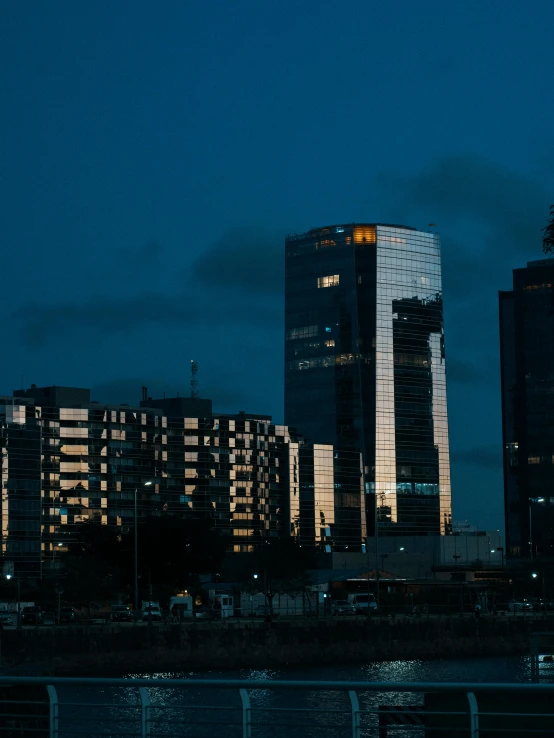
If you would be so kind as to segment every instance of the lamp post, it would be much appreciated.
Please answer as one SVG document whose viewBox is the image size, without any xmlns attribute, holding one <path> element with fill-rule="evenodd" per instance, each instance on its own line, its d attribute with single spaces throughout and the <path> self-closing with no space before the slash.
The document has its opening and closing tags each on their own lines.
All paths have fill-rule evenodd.
<svg viewBox="0 0 554 738">
<path fill-rule="evenodd" d="M 20 579 L 16 577 L 17 589 L 17 628 L 20 629 L 22 628 L 21 619 L 21 608 L 20 585 Z M 8 580 L 12 580 L 12 575 L 7 573 L 6 577 Z"/>
<path fill-rule="evenodd" d="M 56 568 L 56 552 L 59 548 L 63 546 L 63 542 L 58 542 L 57 544 L 57 548 L 55 547 L 52 548 L 53 556 L 53 565 L 54 571 Z M 59 556 L 58 559 L 59 561 Z"/>
<path fill-rule="evenodd" d="M 462 616 L 464 611 L 463 606 L 463 583 L 460 577 L 460 613 Z M 462 556 L 459 554 L 454 554 L 453 557 L 455 564 L 455 577 L 458 578 L 458 561 Z"/>
<path fill-rule="evenodd" d="M 371 595 L 370 580 L 370 555 L 369 538 L 366 538 L 366 544 L 362 543 L 362 553 L 366 553 L 367 557 L 367 585 L 368 611 L 367 613 L 368 619 L 370 614 L 370 599 Z"/>
<path fill-rule="evenodd" d="M 504 575 L 504 547 L 497 547 L 496 551 L 501 553 L 501 580 L 503 583 Z"/>
<path fill-rule="evenodd" d="M 134 493 L 134 600 L 135 620 L 138 612 L 138 533 L 138 519 L 137 502 L 138 488 L 135 488 Z M 142 486 L 148 486 L 152 485 L 152 481 L 148 481 Z"/>
</svg>

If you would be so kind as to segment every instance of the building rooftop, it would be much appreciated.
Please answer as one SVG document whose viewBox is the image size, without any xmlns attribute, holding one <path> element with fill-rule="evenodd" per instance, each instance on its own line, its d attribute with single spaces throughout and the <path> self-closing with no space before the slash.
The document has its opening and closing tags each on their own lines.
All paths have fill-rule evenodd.
<svg viewBox="0 0 554 738">
<path fill-rule="evenodd" d="M 527 267 L 554 267 L 554 257 L 552 258 L 548 258 L 537 260 L 527 262 Z"/>
<path fill-rule="evenodd" d="M 412 226 L 388 223 L 365 223 L 356 222 L 352 223 L 347 223 L 328 225 L 317 227 L 312 227 L 304 233 L 297 234 L 297 233 L 287 235 L 287 240 L 289 239 L 302 238 L 315 233 L 330 232 L 339 233 L 347 229 L 351 229 L 357 227 L 368 228 L 374 228 L 379 227 L 399 229 L 404 230 L 417 231 L 418 229 Z"/>
</svg>

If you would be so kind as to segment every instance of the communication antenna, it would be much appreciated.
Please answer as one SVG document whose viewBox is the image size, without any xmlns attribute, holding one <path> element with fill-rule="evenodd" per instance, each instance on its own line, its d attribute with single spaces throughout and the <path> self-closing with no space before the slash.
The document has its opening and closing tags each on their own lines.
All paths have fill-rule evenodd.
<svg viewBox="0 0 554 738">
<path fill-rule="evenodd" d="M 195 360 L 191 360 L 191 377 L 190 384 L 191 388 L 190 397 L 193 398 L 199 398 L 198 387 L 198 382 L 197 378 L 198 368 L 198 364 Z"/>
</svg>

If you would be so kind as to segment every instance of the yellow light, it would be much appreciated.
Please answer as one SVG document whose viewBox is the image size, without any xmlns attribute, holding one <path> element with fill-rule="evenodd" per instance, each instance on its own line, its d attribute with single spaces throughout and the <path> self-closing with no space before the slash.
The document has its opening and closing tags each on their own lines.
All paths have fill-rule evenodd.
<svg viewBox="0 0 554 738">
<path fill-rule="evenodd" d="M 354 243 L 357 244 L 372 243 L 376 243 L 376 228 L 371 226 L 357 226 L 354 230 Z"/>
</svg>

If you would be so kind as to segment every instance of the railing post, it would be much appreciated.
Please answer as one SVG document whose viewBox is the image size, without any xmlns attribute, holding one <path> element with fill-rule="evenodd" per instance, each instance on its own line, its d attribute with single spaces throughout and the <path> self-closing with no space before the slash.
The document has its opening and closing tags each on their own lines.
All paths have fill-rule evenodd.
<svg viewBox="0 0 554 738">
<path fill-rule="evenodd" d="M 251 705 L 248 693 L 246 689 L 239 689 L 239 693 L 242 706 L 242 738 L 251 738 Z"/>
<path fill-rule="evenodd" d="M 350 689 L 348 693 L 350 699 L 352 716 L 352 738 L 360 738 L 360 710 L 359 701 L 356 692 Z"/>
<path fill-rule="evenodd" d="M 151 734 L 150 725 L 150 702 L 148 688 L 139 687 L 139 692 L 141 703 L 141 738 L 145 738 Z"/>
<path fill-rule="evenodd" d="M 47 685 L 47 692 L 49 699 L 49 738 L 58 738 L 59 734 L 59 705 L 57 693 L 55 687 L 52 685 Z"/>
<path fill-rule="evenodd" d="M 476 698 L 474 693 L 468 692 L 466 694 L 469 706 L 470 730 L 469 734 L 470 738 L 479 738 L 479 721 L 478 706 Z"/>
</svg>

